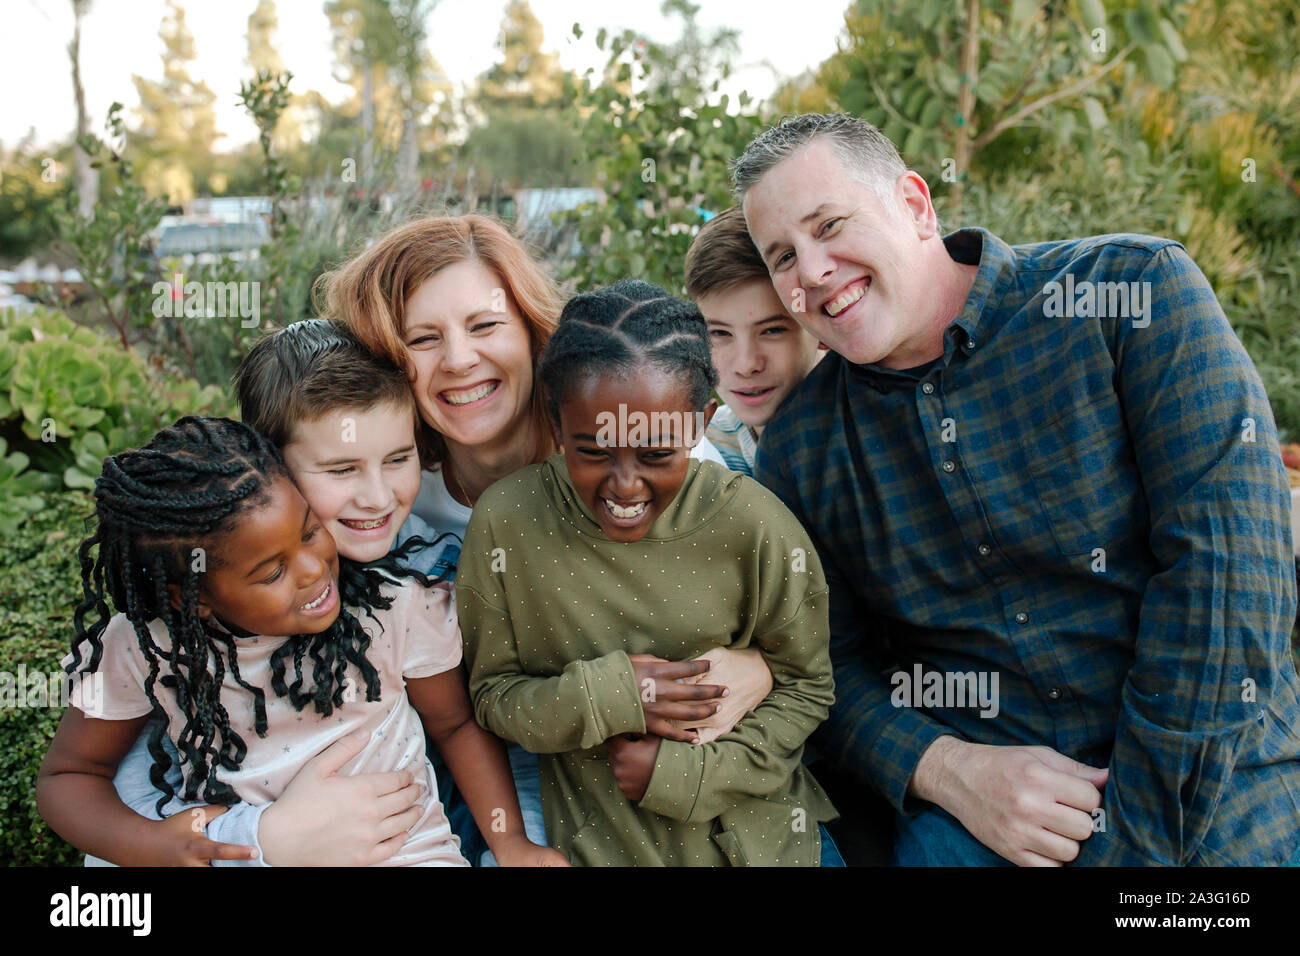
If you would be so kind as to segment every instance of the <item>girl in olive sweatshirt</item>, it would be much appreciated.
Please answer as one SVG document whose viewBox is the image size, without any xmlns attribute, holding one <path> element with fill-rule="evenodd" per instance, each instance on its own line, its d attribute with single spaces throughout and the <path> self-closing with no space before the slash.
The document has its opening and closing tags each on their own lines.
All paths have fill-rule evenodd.
<svg viewBox="0 0 1300 956">
<path fill-rule="evenodd" d="M 802 526 L 774 496 L 750 478 L 688 457 L 717 405 L 709 393 L 717 380 L 699 310 L 644 282 L 627 281 L 571 299 L 538 369 L 563 451 L 492 486 L 475 509 L 466 533 L 457 584 L 471 695 L 480 724 L 540 755 L 544 818 L 551 841 L 575 864 L 818 865 L 821 848 L 819 822 L 835 818 L 834 808 L 801 761 L 805 740 L 826 717 L 833 701 L 826 584 L 817 555 Z M 773 691 L 728 733 L 701 746 L 691 724 L 714 712 L 723 688 L 681 680 L 704 674 L 708 661 L 660 662 L 647 655 L 683 661 L 718 646 L 759 648 L 773 675 Z"/>
</svg>

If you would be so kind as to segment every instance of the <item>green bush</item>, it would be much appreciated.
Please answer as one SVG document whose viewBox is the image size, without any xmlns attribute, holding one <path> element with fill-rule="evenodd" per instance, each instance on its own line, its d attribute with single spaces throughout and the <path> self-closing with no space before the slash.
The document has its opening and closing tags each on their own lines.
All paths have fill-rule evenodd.
<svg viewBox="0 0 1300 956">
<path fill-rule="evenodd" d="M 30 676 L 33 672 L 53 673 L 70 649 L 73 630 L 73 613 L 82 593 L 75 551 L 85 532 L 85 521 L 93 511 L 93 500 L 82 491 L 61 491 L 46 495 L 44 506 L 13 531 L 0 537 L 0 670 L 14 675 L 22 665 Z M 64 710 L 55 699 L 48 708 L 0 707 L 0 864 L 35 866 L 78 865 L 82 856 L 47 827 L 36 811 L 35 786 L 37 772 Z"/>
<path fill-rule="evenodd" d="M 40 492 L 59 487 L 91 488 L 105 456 L 144 444 L 160 428 L 187 414 L 228 414 L 230 401 L 216 386 L 202 388 L 192 380 L 166 380 L 135 351 L 127 351 L 99 333 L 75 324 L 62 313 L 40 309 L 21 315 L 10 309 L 0 315 L 0 533 L 11 529 L 38 505 Z"/>
</svg>

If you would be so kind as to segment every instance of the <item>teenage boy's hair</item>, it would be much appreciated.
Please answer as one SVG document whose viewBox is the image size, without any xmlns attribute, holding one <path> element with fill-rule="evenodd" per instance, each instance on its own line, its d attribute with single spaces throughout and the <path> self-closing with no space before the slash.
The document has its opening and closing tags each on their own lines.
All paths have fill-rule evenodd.
<svg viewBox="0 0 1300 956">
<path fill-rule="evenodd" d="M 742 210 L 739 206 L 732 206 L 703 225 L 689 248 L 685 261 L 686 290 L 689 297 L 695 301 L 715 291 L 723 291 L 753 280 L 770 281 L 769 272 L 750 236 Z"/>
<path fill-rule="evenodd" d="M 365 348 L 341 325 L 319 318 L 296 323 L 261 338 L 241 363 L 234 379 L 243 420 L 281 448 L 292 440 L 294 426 L 340 409 L 368 410 L 380 405 L 416 408 L 407 374 L 388 361 Z"/>
</svg>

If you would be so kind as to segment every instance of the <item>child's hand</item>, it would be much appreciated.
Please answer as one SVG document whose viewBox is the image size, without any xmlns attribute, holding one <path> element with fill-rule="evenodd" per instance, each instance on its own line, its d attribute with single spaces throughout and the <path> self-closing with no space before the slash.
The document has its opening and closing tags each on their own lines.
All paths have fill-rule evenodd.
<svg viewBox="0 0 1300 956">
<path fill-rule="evenodd" d="M 676 726 L 671 721 L 679 721 L 689 727 L 717 712 L 723 706 L 718 701 L 729 693 L 727 689 L 719 685 L 678 683 L 683 679 L 703 675 L 712 664 L 705 658 L 681 662 L 671 662 L 646 654 L 628 655 L 632 663 L 648 734 L 682 742 L 699 743 L 699 735 L 696 731 Z M 686 703 L 690 701 L 705 701 L 705 703 Z"/>
<path fill-rule="evenodd" d="M 661 737 L 650 735 L 621 734 L 606 741 L 607 752 L 619 789 L 627 799 L 637 803 L 643 798 L 654 770 Z"/>
<path fill-rule="evenodd" d="M 511 840 L 499 850 L 493 851 L 499 866 L 504 867 L 572 867 L 562 853 L 549 847 L 534 844 L 525 837 L 519 837 Z"/>
<path fill-rule="evenodd" d="M 226 807 L 210 805 L 182 812 L 154 824 L 158 842 L 158 858 L 163 866 L 209 866 L 212 860 L 244 860 L 257 858 L 255 847 L 240 846 L 212 841 L 206 836 L 204 828 L 212 820 L 226 812 Z"/>
</svg>

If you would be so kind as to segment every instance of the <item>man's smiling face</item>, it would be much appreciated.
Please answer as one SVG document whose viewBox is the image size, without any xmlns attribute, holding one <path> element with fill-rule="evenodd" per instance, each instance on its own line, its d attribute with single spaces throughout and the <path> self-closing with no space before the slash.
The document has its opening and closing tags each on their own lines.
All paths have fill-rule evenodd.
<svg viewBox="0 0 1300 956">
<path fill-rule="evenodd" d="M 830 142 L 823 138 L 813 141 L 771 169 L 744 195 L 743 206 L 752 238 L 771 275 L 773 284 L 784 305 L 812 335 L 851 362 L 901 368 L 927 360 L 915 351 L 926 349 L 926 286 L 929 278 L 919 270 L 922 240 L 934 233 L 923 181 L 909 173 L 895 184 L 895 202 L 886 205 L 872 187 L 858 180 L 842 162 Z"/>
</svg>

